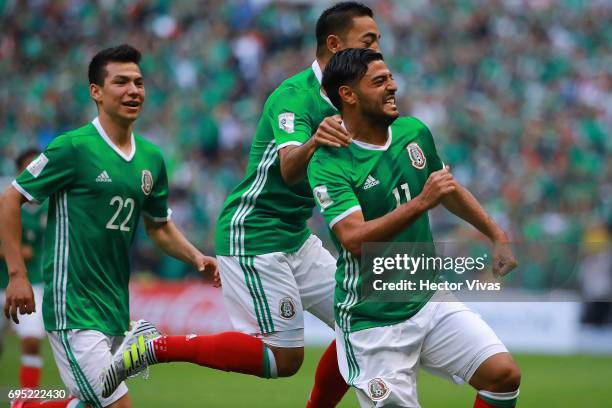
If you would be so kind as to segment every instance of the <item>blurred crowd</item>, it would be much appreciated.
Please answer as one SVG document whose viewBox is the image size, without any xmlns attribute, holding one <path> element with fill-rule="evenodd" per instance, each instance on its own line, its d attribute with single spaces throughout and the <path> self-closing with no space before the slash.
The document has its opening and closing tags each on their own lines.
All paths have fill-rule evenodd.
<svg viewBox="0 0 612 408">
<path fill-rule="evenodd" d="M 398 82 L 401 112 L 418 117 L 430 126 L 443 160 L 516 240 L 579 242 L 612 222 L 612 2 L 608 0 L 410 0 L 385 0 L 370 2 L 382 33 L 382 51 Z M 143 51 L 142 67 L 148 99 L 136 130 L 162 147 L 171 177 L 171 202 L 175 220 L 201 248 L 212 252 L 216 217 L 226 196 L 242 177 L 258 115 L 268 94 L 284 79 L 308 67 L 314 58 L 314 27 L 317 17 L 329 2 L 249 0 L 151 1 L 103 0 L 93 2 L 82 0 L 0 0 L 0 177 L 13 174 L 12 158 L 22 149 L 34 145 L 43 148 L 57 133 L 83 125 L 95 116 L 95 105 L 89 100 L 86 70 L 89 60 L 100 48 L 127 42 Z M 452 240 L 474 233 L 443 211 L 438 209 L 431 214 L 437 240 Z M 146 240 L 138 240 L 136 256 L 143 265 L 158 256 Z M 160 269 L 166 275 L 182 274 L 180 266 L 165 258 Z M 315 216 L 312 227 L 326 237 L 321 220 Z M 597 235 L 610 243 L 610 234 Z"/>
</svg>

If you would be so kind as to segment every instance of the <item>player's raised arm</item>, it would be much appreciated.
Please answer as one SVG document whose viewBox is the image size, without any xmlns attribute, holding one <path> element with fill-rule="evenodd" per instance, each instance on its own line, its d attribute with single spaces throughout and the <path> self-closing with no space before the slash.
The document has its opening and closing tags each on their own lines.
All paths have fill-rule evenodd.
<svg viewBox="0 0 612 408">
<path fill-rule="evenodd" d="M 6 290 L 6 298 L 4 308 L 4 313 L 7 318 L 11 318 L 17 323 L 19 323 L 18 312 L 22 314 L 30 314 L 35 311 L 35 305 L 33 291 L 27 275 L 27 271 L 21 247 L 22 232 L 21 217 L 21 206 L 27 199 L 11 185 L 0 197 L 0 221 L 3 226 L 0 230 L 0 240 L 2 244 L 2 249 L 8 270 L 9 279 L 9 283 Z"/>
<path fill-rule="evenodd" d="M 326 216 L 331 229 L 344 247 L 355 256 L 360 256 L 362 244 L 366 242 L 382 242 L 391 240 L 429 209 L 435 207 L 445 195 L 452 193 L 455 189 L 455 181 L 447 169 L 442 169 L 431 174 L 420 194 L 413 199 L 381 217 L 365 222 L 362 212 L 354 207 L 356 211 L 350 212 L 351 208 L 347 208 L 334 217 Z M 326 190 L 329 196 L 330 208 L 321 208 L 329 214 L 334 214 L 333 204 L 341 205 L 344 200 L 339 197 L 343 194 L 350 194 L 350 186 L 342 193 L 338 186 L 334 186 L 332 180 L 332 188 Z M 312 174 L 311 181 L 316 180 L 316 175 Z M 314 174 L 317 165 L 315 163 L 312 167 Z M 314 190 L 315 198 L 317 195 L 317 186 Z"/>
<path fill-rule="evenodd" d="M 300 146 L 288 145 L 279 150 L 280 168 L 283 179 L 287 184 L 292 185 L 306 177 L 306 170 L 309 162 L 316 149 L 321 146 L 336 147 L 346 147 L 350 142 L 350 137 L 345 128 L 341 126 L 341 117 L 337 115 L 326 118 L 321 122 L 313 136 L 304 144 Z"/>
</svg>

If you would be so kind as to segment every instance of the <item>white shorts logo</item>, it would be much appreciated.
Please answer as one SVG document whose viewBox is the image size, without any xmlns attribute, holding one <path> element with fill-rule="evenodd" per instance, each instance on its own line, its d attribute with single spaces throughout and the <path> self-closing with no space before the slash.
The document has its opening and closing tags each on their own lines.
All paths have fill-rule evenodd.
<svg viewBox="0 0 612 408">
<path fill-rule="evenodd" d="M 295 117 L 294 113 L 288 112 L 283 113 L 279 114 L 278 118 L 279 124 L 279 128 L 284 131 L 288 133 L 294 133 L 294 127 Z"/>
<path fill-rule="evenodd" d="M 42 153 L 27 166 L 27 170 L 31 173 L 30 174 L 36 178 L 38 177 L 49 161 L 47 157 Z"/>
<path fill-rule="evenodd" d="M 284 297 L 279 303 L 279 310 L 281 318 L 288 320 L 293 318 L 296 313 L 296 307 L 294 302 L 291 297 Z"/>
<path fill-rule="evenodd" d="M 332 204 L 333 204 L 333 202 L 327 191 L 327 187 L 325 185 L 321 185 L 314 188 L 313 191 L 314 196 L 316 199 L 322 211 L 323 210 L 324 210 Z"/>
<path fill-rule="evenodd" d="M 385 383 L 381 378 L 374 378 L 368 382 L 368 391 L 372 400 L 377 401 L 381 400 L 387 397 L 389 393 L 389 389 Z"/>
</svg>

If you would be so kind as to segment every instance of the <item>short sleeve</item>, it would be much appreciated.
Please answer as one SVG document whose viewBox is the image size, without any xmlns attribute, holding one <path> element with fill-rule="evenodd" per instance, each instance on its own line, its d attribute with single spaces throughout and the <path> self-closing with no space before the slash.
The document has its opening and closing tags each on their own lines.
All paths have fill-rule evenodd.
<svg viewBox="0 0 612 408">
<path fill-rule="evenodd" d="M 39 155 L 12 183 L 17 190 L 30 201 L 42 202 L 51 195 L 68 187 L 73 180 L 75 172 L 75 165 L 74 161 L 76 156 L 70 136 L 61 135 L 54 139 L 49 145 L 44 152 Z"/>
<path fill-rule="evenodd" d="M 354 212 L 361 211 L 361 207 L 357 198 L 353 190 L 349 179 L 343 170 L 335 163 L 333 163 L 329 160 L 323 160 L 315 153 L 308 166 L 308 177 L 316 203 L 330 229 L 337 223 Z"/>
<path fill-rule="evenodd" d="M 166 168 L 163 158 L 161 158 L 161 164 L 159 168 L 159 173 L 157 176 L 146 171 L 142 175 L 142 180 L 143 186 L 152 181 L 153 185 L 150 193 L 146 198 L 143 207 L 143 212 L 144 216 L 157 222 L 165 222 L 170 220 L 171 216 L 171 211 L 168 207 L 168 192 L 169 194 L 168 180 Z"/>
<path fill-rule="evenodd" d="M 310 95 L 293 88 L 288 88 L 272 94 L 268 107 L 268 117 L 275 138 L 277 150 L 289 145 L 300 146 L 309 140 L 313 132 L 311 113 L 308 107 L 309 103 L 308 99 Z"/>
<path fill-rule="evenodd" d="M 425 153 L 428 165 L 429 174 L 436 171 L 440 170 L 444 167 L 444 163 L 440 158 L 438 154 L 436 146 L 432 135 L 430 131 L 427 126 L 423 124 L 421 131 L 420 129 L 421 136 L 425 143 Z"/>
</svg>

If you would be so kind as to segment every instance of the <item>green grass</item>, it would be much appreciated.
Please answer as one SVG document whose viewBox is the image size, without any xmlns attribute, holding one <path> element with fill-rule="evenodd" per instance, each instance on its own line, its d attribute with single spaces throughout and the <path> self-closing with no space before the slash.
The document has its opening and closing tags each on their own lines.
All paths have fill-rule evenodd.
<svg viewBox="0 0 612 408">
<path fill-rule="evenodd" d="M 135 407 L 249 407 L 284 408 L 303 407 L 311 387 L 314 370 L 322 349 L 310 348 L 306 350 L 306 357 L 303 367 L 297 375 L 288 379 L 264 380 L 253 377 L 216 371 L 188 364 L 168 364 L 156 366 L 151 369 L 151 377 L 148 381 L 138 378 L 129 381 L 128 385 Z M 544 407 L 548 408 L 583 407 L 596 408 L 610 407 L 612 368 L 612 356 L 558 356 L 516 355 L 523 374 L 519 407 Z M 468 386 L 457 386 L 422 372 L 419 382 L 420 399 L 423 407 L 471 407 L 475 392 Z M 17 340 L 12 336 L 8 336 L 4 352 L 0 359 L 0 387 L 3 391 L 0 400 L 3 407 L 7 389 L 16 388 L 19 353 Z M 45 365 L 41 389 L 63 388 L 60 378 L 53 362 L 49 346 L 45 343 L 44 351 Z M 350 391 L 339 407 L 357 407 L 355 395 Z"/>
</svg>

